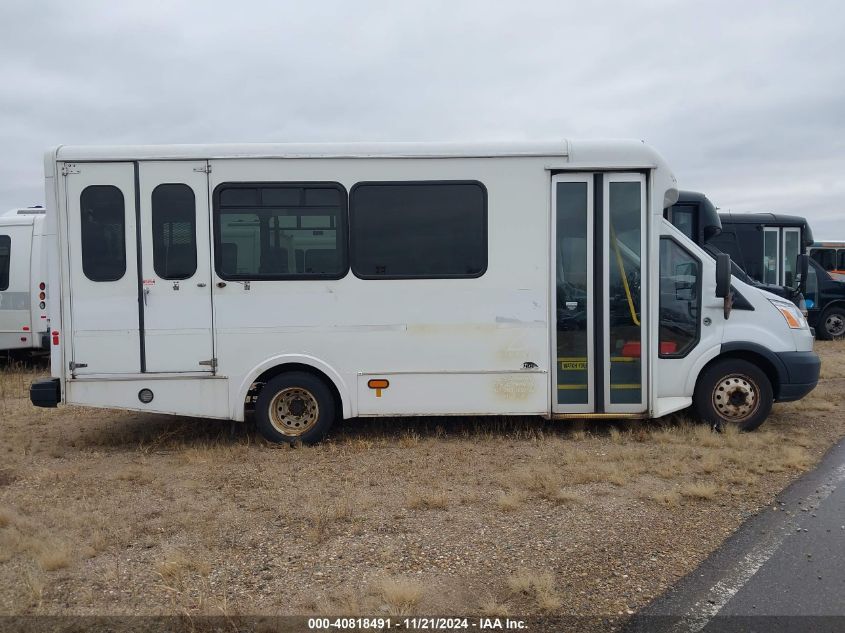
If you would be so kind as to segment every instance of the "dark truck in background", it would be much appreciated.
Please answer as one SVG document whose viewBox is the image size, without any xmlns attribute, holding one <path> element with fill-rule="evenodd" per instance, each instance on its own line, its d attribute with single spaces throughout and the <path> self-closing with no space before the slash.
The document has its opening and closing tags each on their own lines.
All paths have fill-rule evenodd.
<svg viewBox="0 0 845 633">
<path fill-rule="evenodd" d="M 753 214 L 721 213 L 703 193 L 682 191 L 676 204 L 664 211 L 665 218 L 712 255 L 721 252 L 731 255 L 733 275 L 754 286 L 791 300 L 806 311 L 809 324 L 815 329 L 818 338 L 828 340 L 845 336 L 845 283 L 835 280 L 816 262 L 807 257 L 807 247 L 813 244 L 812 230 L 804 217 L 766 213 Z M 801 274 L 802 266 L 807 266 L 806 279 Z"/>
</svg>

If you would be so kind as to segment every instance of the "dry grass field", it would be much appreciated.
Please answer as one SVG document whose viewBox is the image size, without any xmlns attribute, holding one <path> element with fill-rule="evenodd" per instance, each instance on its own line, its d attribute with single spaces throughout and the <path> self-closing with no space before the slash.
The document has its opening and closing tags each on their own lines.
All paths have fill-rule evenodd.
<svg viewBox="0 0 845 633">
<path fill-rule="evenodd" d="M 824 378 L 814 393 L 802 402 L 775 406 L 772 418 L 756 434 L 714 433 L 677 417 L 646 423 L 584 426 L 538 420 L 466 419 L 347 421 L 320 447 L 269 446 L 246 424 L 231 435 L 228 423 L 76 408 L 36 410 L 28 402 L 28 386 L 37 371 L 7 368 L 0 376 L 0 610 L 5 614 L 477 614 L 601 614 L 624 618 L 692 569 L 746 519 L 814 463 L 844 432 L 845 343 L 819 343 Z"/>
</svg>

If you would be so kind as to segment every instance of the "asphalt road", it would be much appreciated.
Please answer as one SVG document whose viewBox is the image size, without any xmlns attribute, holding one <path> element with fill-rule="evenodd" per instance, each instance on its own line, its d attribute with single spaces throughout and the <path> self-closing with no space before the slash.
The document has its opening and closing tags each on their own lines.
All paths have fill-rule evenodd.
<svg viewBox="0 0 845 633">
<path fill-rule="evenodd" d="M 811 631 L 820 633 L 845 631 L 845 439 L 831 449 L 817 468 L 787 488 L 772 505 L 747 522 L 697 569 L 635 616 L 625 631 L 668 633 L 800 632 Z"/>
</svg>

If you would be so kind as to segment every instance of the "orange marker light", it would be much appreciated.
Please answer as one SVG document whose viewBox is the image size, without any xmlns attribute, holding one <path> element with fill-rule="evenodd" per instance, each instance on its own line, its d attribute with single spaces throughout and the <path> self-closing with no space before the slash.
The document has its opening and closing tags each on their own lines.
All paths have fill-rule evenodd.
<svg viewBox="0 0 845 633">
<path fill-rule="evenodd" d="M 385 379 L 372 379 L 367 382 L 369 388 L 376 390 L 376 397 L 382 397 L 382 389 L 387 389 L 389 386 L 389 381 Z"/>
</svg>

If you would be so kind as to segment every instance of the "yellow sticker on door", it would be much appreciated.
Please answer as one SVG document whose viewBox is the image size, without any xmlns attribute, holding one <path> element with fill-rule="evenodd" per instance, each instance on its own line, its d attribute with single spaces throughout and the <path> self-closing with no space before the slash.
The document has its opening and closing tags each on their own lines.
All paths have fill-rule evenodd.
<svg viewBox="0 0 845 633">
<path fill-rule="evenodd" d="M 582 371 L 587 369 L 587 361 L 560 361 L 560 369 L 564 371 Z"/>
</svg>

